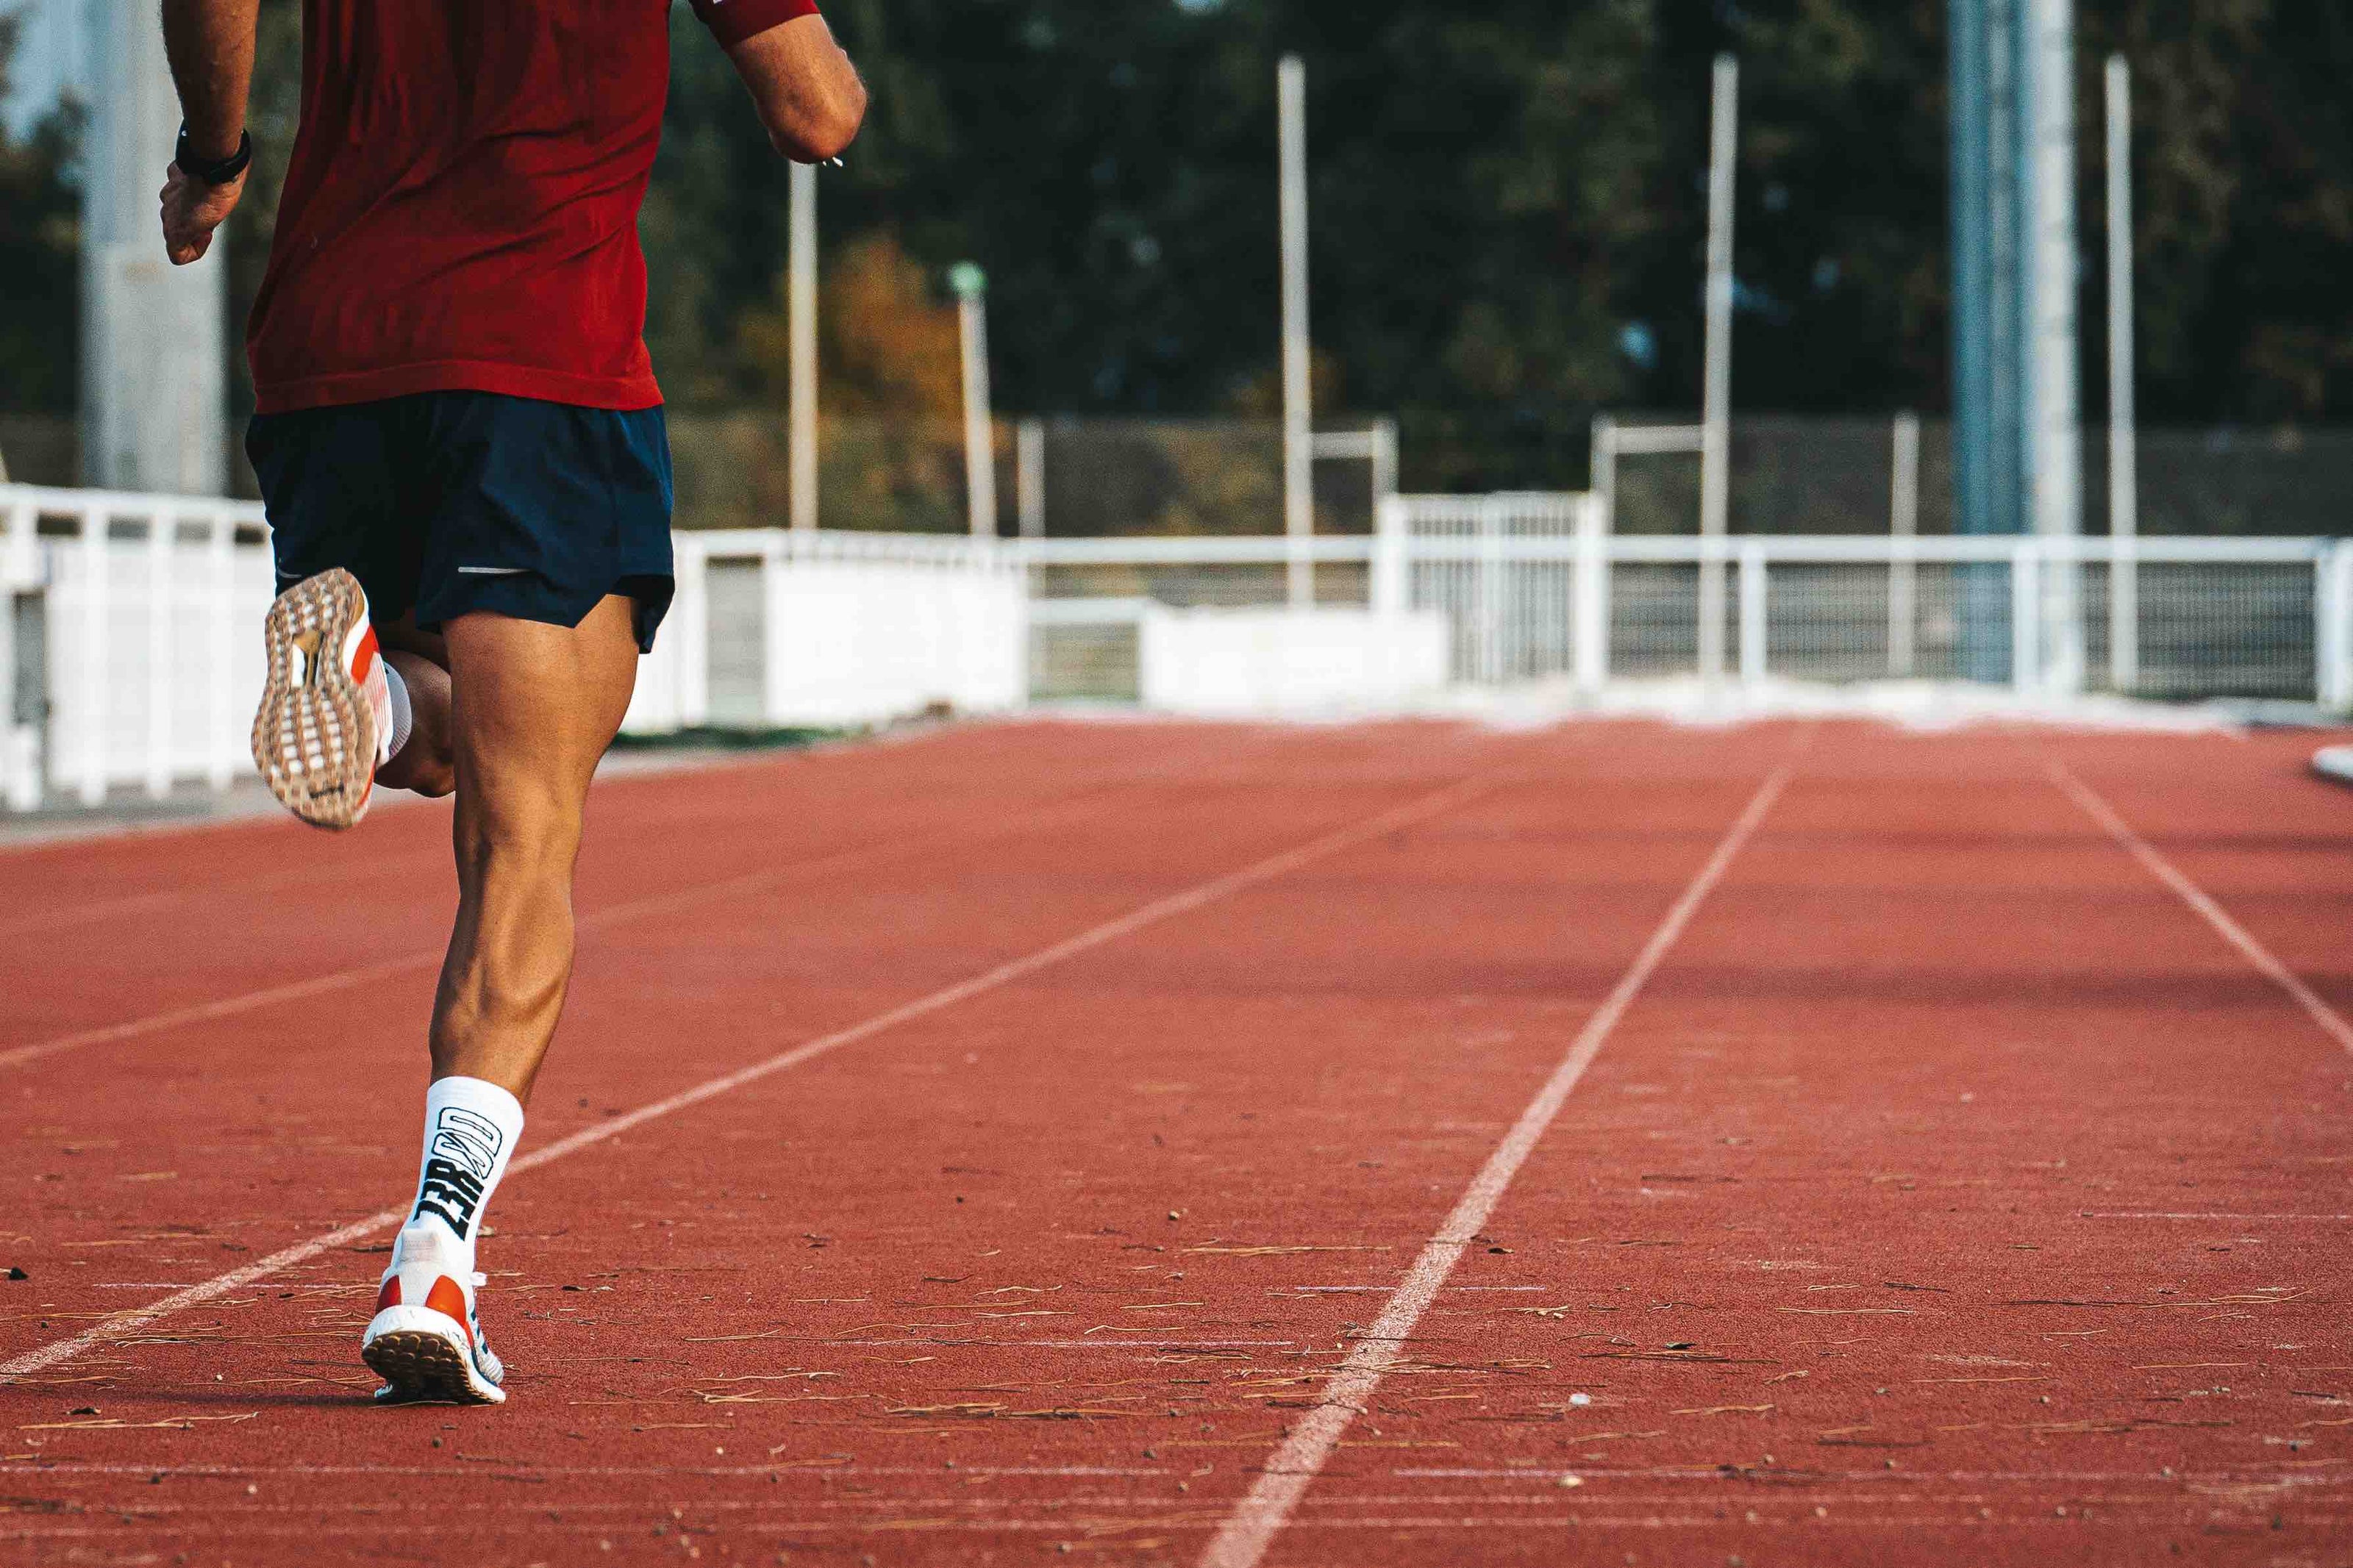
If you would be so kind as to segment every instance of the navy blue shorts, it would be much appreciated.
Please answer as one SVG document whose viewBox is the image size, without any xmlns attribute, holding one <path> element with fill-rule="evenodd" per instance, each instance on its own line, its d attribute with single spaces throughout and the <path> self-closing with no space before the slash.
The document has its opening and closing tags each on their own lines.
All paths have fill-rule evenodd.
<svg viewBox="0 0 2353 1568">
<path fill-rule="evenodd" d="M 619 592 L 635 599 L 638 643 L 648 651 L 673 594 L 670 524 L 672 479 L 662 410 L 611 411 L 480 392 L 447 391 L 253 417 L 246 445 L 263 492 L 280 587 L 339 565 L 357 576 L 381 625 L 413 610 L 421 631 L 476 611 L 575 627 L 606 596 Z"/>
</svg>

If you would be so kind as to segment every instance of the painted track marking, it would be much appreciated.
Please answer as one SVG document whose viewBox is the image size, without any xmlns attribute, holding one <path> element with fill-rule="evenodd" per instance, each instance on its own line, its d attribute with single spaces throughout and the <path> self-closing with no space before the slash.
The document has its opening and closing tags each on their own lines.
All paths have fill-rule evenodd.
<svg viewBox="0 0 2353 1568">
<path fill-rule="evenodd" d="M 1498 787 L 1498 776 L 1473 776 L 1204 883 L 1160 899 L 1049 946 L 720 1077 L 578 1131 L 513 1160 L 509 1174 L 519 1174 L 835 1050 L 997 989 L 1044 968 L 1398 829 L 1440 815 Z M 10 1384 L 181 1311 L 396 1225 L 406 1212 L 406 1206 L 379 1212 L 146 1305 L 111 1314 L 82 1332 L 0 1363 L 0 1384 Z"/>
<path fill-rule="evenodd" d="M 1364 1409 L 1467 1247 L 1484 1228 L 1493 1210 L 1626 1011 L 1784 790 L 1795 768 L 1786 763 L 1765 782 L 1669 910 L 1618 983 L 1585 1024 L 1551 1075 L 1472 1180 L 1441 1226 L 1422 1248 L 1370 1330 L 1346 1355 L 1322 1398 L 1270 1457 L 1259 1479 L 1227 1518 L 1199 1560 L 1202 1568 L 1255 1568 L 1332 1454 L 1356 1415 Z"/>
<path fill-rule="evenodd" d="M 2057 759 L 2047 762 L 2048 772 L 2056 784 L 2138 862 L 2200 916 L 2260 973 L 2274 983 L 2344 1049 L 2353 1054 L 2353 1026 L 2183 872 L 2132 828 L 2106 802 Z"/>
<path fill-rule="evenodd" d="M 1006 837 L 1061 816 L 1104 806 L 1108 795 L 1124 787 L 1087 792 L 1001 825 L 999 831 L 976 837 L 963 831 L 941 832 L 915 841 L 870 844 L 766 868 L 723 879 L 625 902 L 584 916 L 576 923 L 582 935 L 625 921 L 707 900 L 744 894 L 784 877 L 822 873 L 869 859 L 907 858 L 951 846 Z M 0 1068 L 14 1068 L 62 1052 L 144 1037 L 188 1025 L 240 1016 L 278 1004 L 343 990 L 441 963 L 447 943 L 373 963 L 17 1046 L 0 1050 Z"/>
</svg>

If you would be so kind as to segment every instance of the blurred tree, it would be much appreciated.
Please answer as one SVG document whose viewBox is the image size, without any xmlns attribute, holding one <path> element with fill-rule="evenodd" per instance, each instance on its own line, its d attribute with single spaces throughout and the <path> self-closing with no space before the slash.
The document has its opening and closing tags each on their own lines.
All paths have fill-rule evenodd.
<svg viewBox="0 0 2353 1568">
<path fill-rule="evenodd" d="M 2347 309 L 2345 279 L 2353 258 L 2353 115 L 2342 86 L 2353 68 L 2353 13 L 2343 6 L 2282 0 L 2093 0 L 2085 21 L 2084 124 L 2102 124 L 2094 75 L 2107 50 L 2120 49 L 2134 68 L 2140 368 L 2144 416 L 2154 419 L 2286 421 L 2353 418 L 2353 312 Z M 2087 245 L 2100 245 L 2097 143 L 2088 139 L 2084 167 Z"/>
<path fill-rule="evenodd" d="M 45 116 L 24 141 L 12 141 L 0 126 L 0 413 L 72 415 L 78 405 L 79 195 L 70 178 L 78 153 L 82 117 L 78 106 L 69 103 Z M 0 95 L 5 95 L 8 64 L 16 46 L 20 23 L 14 16 L 0 16 Z"/>
<path fill-rule="evenodd" d="M 823 172 L 828 396 L 880 411 L 937 412 L 945 266 L 969 257 L 988 268 L 997 395 L 1007 410 L 1144 414 L 1264 413 L 1278 362 L 1273 68 L 1286 49 L 1309 60 L 1318 405 L 1402 416 L 1413 485 L 1578 484 L 1587 420 L 1598 406 L 1696 406 L 1709 56 L 1730 47 L 1745 64 L 1736 399 L 1743 408 L 1865 412 L 1947 402 L 1945 0 L 828 0 L 828 12 L 874 88 L 871 122 L 842 170 Z M 2353 116 L 2338 86 L 2353 69 L 2353 12 L 2281 0 L 2082 0 L 2081 48 L 2087 407 L 2101 405 L 2099 58 L 2120 47 L 2137 68 L 2143 411 L 2154 422 L 2353 418 L 2353 325 L 2338 281 L 2353 260 Z M 724 58 L 680 5 L 673 11 L 672 102 L 642 228 L 652 268 L 648 334 L 668 395 L 684 408 L 774 397 L 787 179 Z M 58 116 L 23 144 L 0 144 L 0 406 L 71 410 L 75 395 L 73 122 Z M 258 281 L 298 101 L 299 0 L 264 0 L 255 183 L 230 240 L 234 321 Z"/>
</svg>

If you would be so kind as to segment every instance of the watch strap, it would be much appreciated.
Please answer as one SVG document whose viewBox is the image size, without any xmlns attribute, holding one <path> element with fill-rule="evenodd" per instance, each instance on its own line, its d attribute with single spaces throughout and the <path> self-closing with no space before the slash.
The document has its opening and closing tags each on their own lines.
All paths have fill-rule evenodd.
<svg viewBox="0 0 2353 1568">
<path fill-rule="evenodd" d="M 183 174 L 195 180 L 216 185 L 230 183 L 245 173 L 251 161 L 252 144 L 249 131 L 241 132 L 237 149 L 227 158 L 209 162 L 195 156 L 190 145 L 185 122 L 180 129 L 175 148 L 174 162 Z"/>
</svg>

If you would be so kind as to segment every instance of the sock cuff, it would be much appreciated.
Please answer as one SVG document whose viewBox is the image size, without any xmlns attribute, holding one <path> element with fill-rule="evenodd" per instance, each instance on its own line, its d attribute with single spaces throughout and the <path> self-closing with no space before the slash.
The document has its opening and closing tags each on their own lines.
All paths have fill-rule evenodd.
<svg viewBox="0 0 2353 1568">
<path fill-rule="evenodd" d="M 427 1112 L 435 1112 L 446 1106 L 460 1107 L 492 1118 L 519 1133 L 526 1116 L 522 1105 L 510 1091 L 485 1079 L 456 1075 L 435 1079 L 427 1088 Z"/>
<path fill-rule="evenodd" d="M 380 748 L 379 767 L 388 763 L 398 754 L 412 735 L 414 720 L 411 699 L 406 681 L 396 666 L 379 656 L 379 664 L 386 685 L 390 715 L 389 735 Z"/>
<path fill-rule="evenodd" d="M 512 1093 L 483 1079 L 451 1076 L 432 1082 L 427 1093 L 424 1155 L 417 1199 L 409 1222 L 438 1218 L 470 1250 L 479 1229 L 480 1215 L 503 1175 L 523 1128 L 524 1110 Z"/>
</svg>

